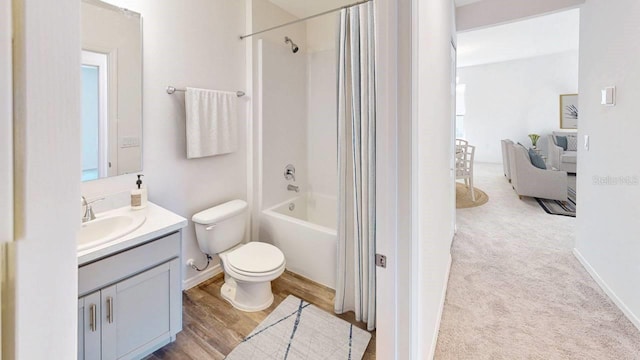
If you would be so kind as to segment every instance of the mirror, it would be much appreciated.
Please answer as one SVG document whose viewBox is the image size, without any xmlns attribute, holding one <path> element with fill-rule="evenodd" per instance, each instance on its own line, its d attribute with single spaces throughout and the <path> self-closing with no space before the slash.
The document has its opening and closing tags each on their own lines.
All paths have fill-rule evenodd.
<svg viewBox="0 0 640 360">
<path fill-rule="evenodd" d="M 82 39 L 82 170 L 82 181 L 86 181 L 142 171 L 142 22 L 140 14 L 96 0 L 82 0 L 81 13 Z"/>
</svg>

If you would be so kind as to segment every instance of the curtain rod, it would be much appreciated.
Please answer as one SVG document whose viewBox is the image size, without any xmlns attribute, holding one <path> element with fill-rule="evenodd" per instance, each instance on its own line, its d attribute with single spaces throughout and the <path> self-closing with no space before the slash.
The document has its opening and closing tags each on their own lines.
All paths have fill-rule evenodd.
<svg viewBox="0 0 640 360">
<path fill-rule="evenodd" d="M 283 27 L 295 24 L 304 21 L 328 14 L 337 11 L 349 8 L 369 2 L 373 0 L 365 0 L 343 6 L 329 10 L 313 15 L 286 23 L 269 28 L 256 32 L 245 35 L 241 35 L 240 38 L 242 40 L 246 38 Z"/>
</svg>

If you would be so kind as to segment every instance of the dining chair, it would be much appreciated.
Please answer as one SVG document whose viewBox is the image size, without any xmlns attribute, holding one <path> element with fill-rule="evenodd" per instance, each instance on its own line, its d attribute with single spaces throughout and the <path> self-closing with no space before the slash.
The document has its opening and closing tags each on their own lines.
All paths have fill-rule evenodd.
<svg viewBox="0 0 640 360">
<path fill-rule="evenodd" d="M 460 145 L 460 151 L 456 151 L 456 180 L 460 179 L 464 179 L 465 186 L 470 190 L 472 199 L 475 203 L 475 196 L 473 184 L 473 166 L 474 160 L 475 146 L 470 145 Z"/>
<path fill-rule="evenodd" d="M 463 139 L 457 138 L 456 137 L 455 142 L 456 149 L 457 151 L 460 147 L 468 145 L 468 141 Z"/>
</svg>

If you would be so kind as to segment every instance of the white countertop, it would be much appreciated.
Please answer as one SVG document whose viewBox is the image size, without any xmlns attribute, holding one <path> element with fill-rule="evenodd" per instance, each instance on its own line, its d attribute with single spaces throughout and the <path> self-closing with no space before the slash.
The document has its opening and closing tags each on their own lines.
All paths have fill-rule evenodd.
<svg viewBox="0 0 640 360">
<path fill-rule="evenodd" d="M 146 242 L 181 229 L 187 226 L 187 219 L 180 216 L 148 201 L 148 206 L 144 209 L 134 211 L 146 212 L 146 220 L 138 229 L 126 235 L 111 241 L 78 252 L 77 255 L 79 266 L 97 259 L 110 255 Z M 99 218 L 103 213 L 97 215 Z M 119 209 L 115 209 L 111 211 L 116 211 Z"/>
</svg>

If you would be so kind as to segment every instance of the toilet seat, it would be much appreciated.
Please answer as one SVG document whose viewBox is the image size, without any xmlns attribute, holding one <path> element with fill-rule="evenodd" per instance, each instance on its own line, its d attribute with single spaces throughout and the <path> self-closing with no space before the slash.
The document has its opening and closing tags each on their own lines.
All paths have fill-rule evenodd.
<svg viewBox="0 0 640 360">
<path fill-rule="evenodd" d="M 285 260 L 283 252 L 273 245 L 261 242 L 250 242 L 225 254 L 226 264 L 233 272 L 250 277 L 261 277 L 274 272 L 280 272 L 281 268 L 284 267 Z"/>
</svg>

